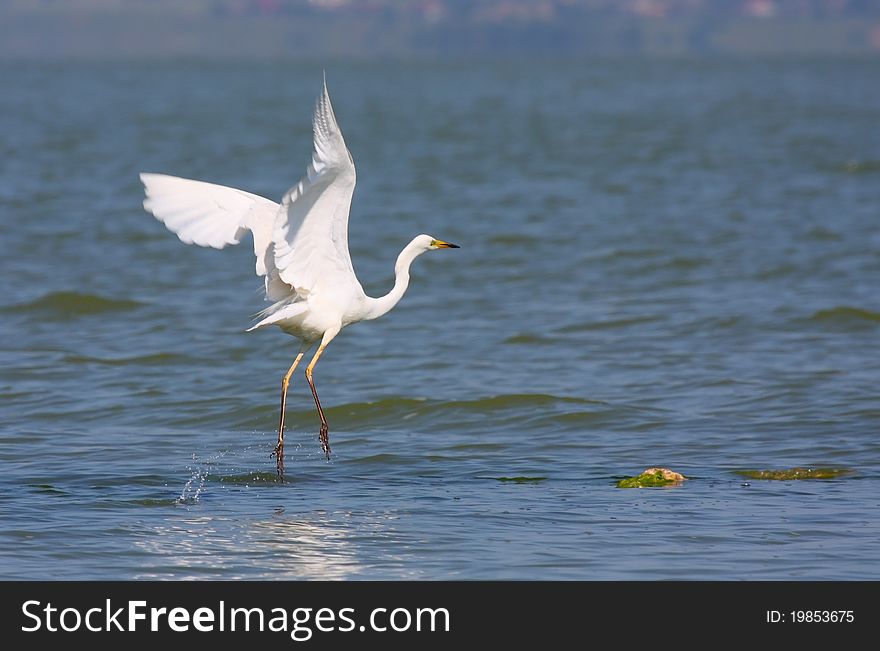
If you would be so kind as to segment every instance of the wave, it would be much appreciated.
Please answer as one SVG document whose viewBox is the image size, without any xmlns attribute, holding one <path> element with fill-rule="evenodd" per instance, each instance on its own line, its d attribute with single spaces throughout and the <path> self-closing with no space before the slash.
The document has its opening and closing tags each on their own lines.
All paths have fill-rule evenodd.
<svg viewBox="0 0 880 651">
<path fill-rule="evenodd" d="M 880 171 L 880 160 L 849 160 L 843 167 L 843 171 L 847 173 L 854 174 L 877 172 Z"/>
<path fill-rule="evenodd" d="M 842 326 L 862 326 L 880 323 L 880 312 L 873 311 L 861 308 L 850 306 L 837 306 L 830 309 L 818 310 L 807 320 L 817 323 Z"/>
<path fill-rule="evenodd" d="M 640 272 L 671 270 L 678 270 L 687 271 L 708 266 L 712 261 L 708 258 L 704 257 L 684 256 L 675 256 L 670 258 L 654 259 L 648 261 L 640 267 Z"/>
<path fill-rule="evenodd" d="M 66 291 L 49 293 L 33 301 L 3 308 L 3 312 L 10 313 L 24 313 L 39 314 L 49 318 L 65 318 L 92 315 L 131 310 L 141 307 L 142 303 L 132 300 L 110 298 L 94 294 Z"/>
<path fill-rule="evenodd" d="M 391 397 L 372 402 L 357 402 L 333 405 L 323 404 L 331 429 L 359 432 L 365 428 L 389 427 L 448 428 L 453 424 L 481 422 L 486 419 L 511 424 L 539 423 L 557 426 L 581 426 L 608 418 L 608 413 L 620 413 L 618 407 L 609 410 L 607 403 L 583 398 L 540 394 L 506 394 L 468 400 L 437 400 L 402 397 Z M 274 402 L 257 405 L 227 405 L 229 409 L 221 409 L 209 417 L 213 420 L 239 427 L 266 429 L 277 424 L 277 406 Z M 288 407 L 286 421 L 291 431 L 309 431 L 317 428 L 317 416 L 313 407 L 304 398 L 301 409 Z M 225 404 L 224 399 L 197 402 L 175 403 L 174 411 L 194 405 L 207 411 L 209 404 Z M 175 418 L 175 424 L 204 423 L 206 416 L 202 414 L 181 420 Z"/>
<path fill-rule="evenodd" d="M 219 474 L 211 478 L 223 484 L 238 486 L 269 485 L 275 485 L 284 483 L 283 479 L 278 476 L 276 472 L 254 471 L 235 474 Z"/>
<path fill-rule="evenodd" d="M 558 328 L 556 332 L 565 333 L 572 333 L 610 329 L 620 329 L 632 326 L 655 322 L 661 320 L 661 316 L 658 315 L 654 316 L 637 316 L 626 318 L 610 319 L 579 323 L 565 326 Z"/>
<path fill-rule="evenodd" d="M 539 413 L 558 413 L 563 405 L 576 409 L 588 405 L 605 404 L 598 401 L 575 397 L 558 396 L 545 394 L 504 394 L 469 400 L 453 400 L 449 401 L 398 397 L 388 398 L 372 402 L 361 402 L 332 406 L 324 406 L 329 421 L 342 427 L 353 426 L 376 425 L 384 423 L 393 423 L 443 420 L 447 424 L 451 415 L 460 418 L 494 416 L 507 413 L 512 418 Z M 297 423 L 307 418 L 310 424 L 315 418 L 314 410 L 288 411 L 288 418 Z"/>
<path fill-rule="evenodd" d="M 155 353 L 151 354 L 131 357 L 119 358 L 103 358 L 80 355 L 69 355 L 63 358 L 66 363 L 77 364 L 93 364 L 115 366 L 140 365 L 159 366 L 193 362 L 194 358 L 183 354 L 173 353 Z"/>
<path fill-rule="evenodd" d="M 542 336 L 526 332 L 513 335 L 508 337 L 503 340 L 503 344 L 526 345 L 554 345 L 558 343 L 557 339 Z"/>
</svg>

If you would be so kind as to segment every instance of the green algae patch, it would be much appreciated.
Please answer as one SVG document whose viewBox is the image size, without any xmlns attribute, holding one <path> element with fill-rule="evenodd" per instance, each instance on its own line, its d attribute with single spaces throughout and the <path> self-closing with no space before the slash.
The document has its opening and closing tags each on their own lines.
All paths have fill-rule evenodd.
<svg viewBox="0 0 880 651">
<path fill-rule="evenodd" d="M 661 487 L 681 484 L 687 478 L 680 474 L 665 468 L 650 468 L 636 476 L 622 479 L 617 482 L 617 487 L 624 488 Z"/>
<path fill-rule="evenodd" d="M 819 479 L 835 479 L 852 473 L 851 470 L 843 468 L 811 468 L 795 467 L 795 468 L 779 470 L 744 470 L 736 471 L 736 474 L 748 478 L 758 480 L 775 480 L 779 481 L 790 480 Z"/>
<path fill-rule="evenodd" d="M 522 476 L 515 476 L 513 477 L 500 477 L 494 478 L 498 481 L 508 483 L 526 484 L 531 483 L 538 483 L 543 481 L 548 478 L 541 476 L 532 477 Z"/>
</svg>

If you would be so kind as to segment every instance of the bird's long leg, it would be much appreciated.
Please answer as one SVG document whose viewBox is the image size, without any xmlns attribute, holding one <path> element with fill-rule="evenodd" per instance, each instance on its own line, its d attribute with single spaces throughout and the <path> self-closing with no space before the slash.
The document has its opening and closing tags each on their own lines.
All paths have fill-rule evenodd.
<svg viewBox="0 0 880 651">
<path fill-rule="evenodd" d="M 329 443 L 329 434 L 328 425 L 316 390 L 312 375 L 313 370 L 323 352 L 327 345 L 339 331 L 334 332 L 329 331 L 325 333 L 321 344 L 306 369 L 305 374 L 315 401 L 317 409 L 321 422 L 321 426 L 319 435 L 322 447 L 327 459 L 329 460 L 331 451 Z"/>
<path fill-rule="evenodd" d="M 286 406 L 286 398 L 291 376 L 300 362 L 305 352 L 305 348 L 302 348 L 282 380 L 282 385 L 280 415 L 277 444 L 273 453 L 277 458 L 280 473 L 283 466 L 283 436 Z"/>
</svg>

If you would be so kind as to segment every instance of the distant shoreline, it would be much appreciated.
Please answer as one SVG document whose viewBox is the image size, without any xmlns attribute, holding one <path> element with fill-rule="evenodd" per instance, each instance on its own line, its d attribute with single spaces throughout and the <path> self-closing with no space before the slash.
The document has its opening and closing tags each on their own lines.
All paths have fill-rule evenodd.
<svg viewBox="0 0 880 651">
<path fill-rule="evenodd" d="M 473 23 L 409 21 L 387 14 L 284 15 L 280 16 L 195 14 L 143 8 L 130 11 L 73 11 L 54 6 L 37 11 L 24 11 L 0 6 L 0 58 L 7 60 L 32 59 L 50 60 L 116 58 L 162 60 L 188 58 L 260 60 L 284 58 L 362 58 L 375 59 L 473 57 L 561 57 L 646 56 L 650 57 L 703 56 L 741 56 L 880 55 L 880 18 L 839 17 L 825 19 L 788 17 L 758 18 L 737 16 L 712 21 L 690 17 L 654 18 L 579 15 L 571 21 Z"/>
</svg>

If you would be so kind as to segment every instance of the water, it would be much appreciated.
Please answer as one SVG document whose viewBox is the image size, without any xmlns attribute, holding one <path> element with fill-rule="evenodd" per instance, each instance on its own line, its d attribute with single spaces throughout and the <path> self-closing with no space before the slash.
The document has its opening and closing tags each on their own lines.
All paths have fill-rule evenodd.
<svg viewBox="0 0 880 651">
<path fill-rule="evenodd" d="M 320 67 L 297 64 L 5 64 L 0 102 L 0 261 L 4 286 L 0 308 L 0 457 L 0 576 L 7 578 L 167 578 L 880 579 L 880 354 L 880 71 L 875 60 L 327 64 L 331 93 L 359 174 L 350 229 L 354 264 L 369 294 L 388 291 L 394 257 L 411 237 L 423 231 L 463 246 L 419 258 L 408 296 L 384 319 L 348 328 L 329 348 L 315 374 L 331 426 L 332 462 L 322 458 L 310 393 L 298 373 L 290 392 L 286 482 L 277 482 L 271 458 L 280 381 L 297 344 L 278 330 L 242 333 L 262 306 L 247 244 L 220 252 L 184 246 L 142 210 L 138 170 L 158 171 L 228 184 L 276 198 L 301 175 L 310 153 L 310 108 L 320 86 Z M 853 470 L 840 479 L 784 482 L 744 480 L 735 470 L 827 465 Z M 621 490 L 614 481 L 659 464 L 692 478 L 679 488 Z"/>
</svg>

